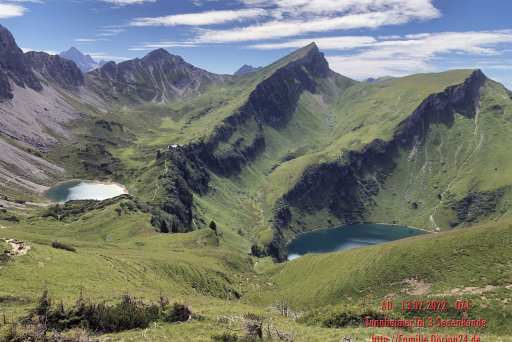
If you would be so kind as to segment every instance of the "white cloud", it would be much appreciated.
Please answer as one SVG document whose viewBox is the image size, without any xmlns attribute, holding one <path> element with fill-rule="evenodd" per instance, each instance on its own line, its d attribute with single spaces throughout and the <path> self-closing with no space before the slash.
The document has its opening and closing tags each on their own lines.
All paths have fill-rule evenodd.
<svg viewBox="0 0 512 342">
<path fill-rule="evenodd" d="M 368 46 L 378 41 L 374 37 L 368 36 L 341 36 L 339 37 L 325 37 L 306 39 L 299 39 L 277 43 L 258 44 L 249 46 L 251 48 L 264 50 L 292 48 L 300 48 L 305 46 L 314 41 L 318 45 L 320 49 L 327 50 L 346 50 Z"/>
<path fill-rule="evenodd" d="M 443 60 L 447 54 L 461 54 L 483 56 L 493 56 L 499 54 L 499 44 L 512 44 L 512 30 L 502 30 L 498 31 L 460 32 L 425 33 L 426 34 L 404 36 L 400 39 L 384 39 L 380 37 L 378 41 L 360 46 L 358 51 L 347 55 L 332 55 L 327 58 L 333 70 L 357 79 L 363 79 L 368 77 L 393 76 L 401 76 L 407 74 L 431 71 L 435 69 L 437 63 Z"/>
<path fill-rule="evenodd" d="M 228 10 L 214 11 L 173 15 L 158 17 L 135 18 L 131 23 L 132 26 L 175 26 L 180 25 L 195 26 L 219 24 L 247 19 L 255 18 L 266 15 L 267 11 L 255 8 L 255 9 Z"/>
<path fill-rule="evenodd" d="M 131 5 L 135 4 L 152 3 L 157 1 L 155 0 L 99 0 L 101 1 L 119 6 Z"/>
<path fill-rule="evenodd" d="M 78 43 L 92 43 L 102 41 L 109 41 L 109 39 L 105 38 L 78 38 L 73 40 Z"/>
<path fill-rule="evenodd" d="M 126 57 L 116 56 L 114 56 L 104 52 L 87 52 L 83 54 L 87 54 L 90 55 L 93 59 L 98 61 L 102 60 L 111 61 L 121 62 L 130 59 Z"/>
<path fill-rule="evenodd" d="M 271 16 L 268 21 L 257 24 L 223 30 L 202 30 L 197 38 L 198 42 L 221 43 L 240 42 L 291 37 L 310 33 L 363 28 L 377 28 L 382 26 L 403 24 L 415 20 L 427 20 L 437 18 L 442 14 L 433 6 L 432 0 L 242 0 L 246 5 L 264 7 Z"/>
<path fill-rule="evenodd" d="M 27 3 L 37 3 L 41 4 L 44 3 L 42 0 L 6 0 L 9 2 Z"/>
<path fill-rule="evenodd" d="M 157 49 L 161 48 L 168 49 L 166 48 L 185 47 L 195 47 L 199 45 L 193 43 L 189 43 L 166 41 L 162 41 L 164 42 L 149 43 L 145 43 L 138 46 L 135 46 L 128 49 L 130 51 L 148 51 Z"/>
<path fill-rule="evenodd" d="M 106 27 L 101 29 L 99 34 L 98 35 L 98 36 L 103 37 L 108 37 L 115 36 L 125 31 L 125 29 L 124 28 L 116 27 Z"/>
<path fill-rule="evenodd" d="M 12 4 L 0 3 L 0 19 L 5 19 L 15 17 L 22 16 L 26 13 L 26 8 L 22 6 L 14 4 Z"/>
<path fill-rule="evenodd" d="M 322 14 L 339 13 L 346 12 L 357 13 L 378 12 L 386 10 L 390 8 L 401 8 L 405 12 L 417 12 L 418 14 L 427 18 L 436 17 L 440 15 L 439 11 L 434 7 L 431 0 L 241 0 L 242 3 L 251 6 L 255 6 L 274 7 L 286 12 L 303 14 L 305 13 Z"/>
<path fill-rule="evenodd" d="M 155 17 L 136 18 L 131 22 L 131 26 L 171 26 L 184 25 L 197 27 L 244 20 L 244 24 L 227 29 L 195 29 L 196 36 L 190 42 L 197 43 L 230 43 L 293 37 L 311 33 L 315 33 L 366 28 L 374 29 L 382 26 L 403 24 L 416 20 L 428 20 L 440 17 L 442 13 L 432 4 L 433 0 L 238 0 L 245 8 L 234 10 L 227 10 L 211 11 Z M 257 22 L 247 19 L 258 19 Z"/>
<path fill-rule="evenodd" d="M 331 68 L 339 73 L 352 78 L 362 80 L 371 77 L 394 76 L 402 76 L 414 73 L 432 71 L 434 67 L 422 60 L 410 59 L 405 58 L 397 59 L 369 59 L 353 57 L 331 56 L 326 58 L 327 59 Z"/>
</svg>

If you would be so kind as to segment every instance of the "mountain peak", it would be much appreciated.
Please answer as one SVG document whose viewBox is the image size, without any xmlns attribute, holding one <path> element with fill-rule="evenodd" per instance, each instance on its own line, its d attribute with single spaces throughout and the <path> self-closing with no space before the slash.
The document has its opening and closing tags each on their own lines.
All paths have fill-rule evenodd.
<svg viewBox="0 0 512 342">
<path fill-rule="evenodd" d="M 73 46 L 71 47 L 66 51 L 65 52 L 79 53 L 82 54 L 76 47 Z"/>
<path fill-rule="evenodd" d="M 245 64 L 237 70 L 234 74 L 236 76 L 242 76 L 248 74 L 253 73 L 261 69 L 261 67 L 254 67 L 250 65 L 246 64 Z"/>
<path fill-rule="evenodd" d="M 98 67 L 98 63 L 89 55 L 83 53 L 75 47 L 72 47 L 67 50 L 60 53 L 59 56 L 66 59 L 73 61 L 80 69 L 84 73 L 85 73 Z"/>
<path fill-rule="evenodd" d="M 297 50 L 284 58 L 281 62 L 288 63 L 298 63 L 308 65 L 313 73 L 319 76 L 327 76 L 331 71 L 323 53 L 319 49 L 315 42 L 313 42 Z"/>
<path fill-rule="evenodd" d="M 9 99 L 13 98 L 12 88 L 9 82 L 10 79 L 17 85 L 21 87 L 27 86 L 32 89 L 38 91 L 42 90 L 42 86 L 41 84 L 31 69 L 22 50 L 18 46 L 13 36 L 9 30 L 0 24 L 0 99 Z"/>
<path fill-rule="evenodd" d="M 90 84 L 94 84 L 106 97 L 115 98 L 122 97 L 134 103 L 149 101 L 158 102 L 164 102 L 172 99 L 196 95 L 207 89 L 210 85 L 224 82 L 225 76 L 213 74 L 189 64 L 179 56 L 170 53 L 164 49 L 156 49 L 143 57 L 125 61 L 118 64 L 111 62 L 104 64 L 100 69 L 87 74 Z"/>
<path fill-rule="evenodd" d="M 316 41 L 315 43 L 314 41 L 310 43 L 303 48 L 306 49 L 310 49 L 308 50 L 314 49 L 319 50 L 318 45 L 317 46 Z"/>
<path fill-rule="evenodd" d="M 6 28 L 4 26 L 0 25 L 0 47 L 2 50 L 7 49 L 19 49 L 13 36 L 10 31 Z"/>
<path fill-rule="evenodd" d="M 175 55 L 170 54 L 166 49 L 160 48 L 149 52 L 145 57 L 144 55 L 143 60 L 154 60 L 165 59 L 173 56 Z"/>
</svg>

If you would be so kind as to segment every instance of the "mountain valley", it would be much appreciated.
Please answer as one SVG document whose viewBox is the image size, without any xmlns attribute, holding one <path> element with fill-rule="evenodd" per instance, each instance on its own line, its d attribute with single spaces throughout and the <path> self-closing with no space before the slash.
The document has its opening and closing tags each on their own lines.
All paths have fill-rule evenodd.
<svg viewBox="0 0 512 342">
<path fill-rule="evenodd" d="M 296 341 L 338 341 L 345 335 L 367 340 L 373 334 L 356 321 L 369 312 L 378 316 L 381 298 L 404 300 L 444 295 L 454 299 L 463 293 L 480 306 L 469 317 L 485 316 L 491 323 L 481 334 L 488 341 L 503 341 L 512 334 L 509 297 L 512 284 L 512 177 L 511 172 L 512 92 L 479 70 L 463 69 L 360 82 L 334 72 L 314 42 L 261 69 L 245 66 L 235 75 L 218 75 L 199 68 L 160 48 L 139 59 L 107 63 L 89 70 L 67 59 L 42 52 L 21 52 L 9 30 L 0 26 L 0 242 L 15 239 L 31 246 L 26 254 L 0 257 L 0 312 L 18 319 L 33 307 L 44 288 L 58 301 L 72 304 L 81 292 L 94 300 L 110 302 L 126 293 L 151 301 L 164 294 L 191 307 L 196 316 L 184 324 L 156 323 L 147 329 L 100 335 L 124 341 L 153 340 L 188 341 L 192 333 L 199 342 L 226 334 L 239 335 L 249 312 Z M 289 262 L 287 246 L 299 233 L 360 223 L 385 223 L 424 229 L 426 234 L 383 244 L 327 254 L 311 254 Z M 74 178 L 124 184 L 130 193 L 102 201 L 87 200 L 53 204 L 44 193 L 57 183 Z M 335 323 L 338 312 L 354 317 L 355 323 Z M 56 242 L 71 246 L 74 251 L 54 247 Z M 381 328 L 376 331 L 390 334 L 391 329 Z M 397 308 L 392 315 L 404 316 Z"/>
</svg>

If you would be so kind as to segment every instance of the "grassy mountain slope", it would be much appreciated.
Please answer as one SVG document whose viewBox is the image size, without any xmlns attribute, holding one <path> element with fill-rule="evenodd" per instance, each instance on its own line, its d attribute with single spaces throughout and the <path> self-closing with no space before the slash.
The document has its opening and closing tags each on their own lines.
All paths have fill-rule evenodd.
<svg viewBox="0 0 512 342">
<path fill-rule="evenodd" d="M 512 259 L 508 247 L 512 238 L 509 217 L 496 223 L 404 240 L 377 246 L 324 255 L 310 255 L 288 263 L 266 267 L 267 271 L 254 272 L 251 260 L 232 247 L 237 244 L 227 233 L 218 240 L 210 230 L 201 230 L 186 234 L 158 234 L 148 223 L 147 215 L 122 204 L 132 200 L 125 198 L 110 201 L 82 214 L 70 213 L 59 221 L 51 217 L 44 218 L 34 213 L 17 212 L 20 223 L 2 223 L 1 237 L 21 239 L 31 247 L 27 255 L 13 257 L 0 265 L 2 311 L 10 317 L 25 314 L 43 288 L 48 288 L 55 300 L 71 304 L 81 290 L 90 298 L 112 302 L 127 292 L 142 298 L 155 300 L 161 293 L 177 301 L 188 303 L 202 319 L 179 325 L 157 324 L 143 334 L 150 339 L 173 338 L 177 341 L 208 341 L 212 335 L 239 329 L 243 326 L 242 316 L 248 312 L 260 315 L 283 331 L 292 332 L 298 341 L 336 341 L 341 335 L 367 339 L 373 333 L 391 333 L 385 329 L 375 330 L 360 328 L 329 329 L 316 322 L 336 312 L 343 312 L 349 308 L 376 308 L 384 295 L 394 294 L 396 301 L 415 298 L 411 291 L 426 288 L 416 296 L 437 295 L 450 298 L 472 298 L 476 308 L 470 315 L 488 318 L 492 325 L 481 333 L 486 341 L 500 341 L 495 335 L 510 334 L 507 323 L 511 316 L 506 300 L 512 280 L 511 265 Z M 297 320 L 281 316 L 275 306 L 286 301 L 293 312 L 301 313 L 304 317 Z M 137 340 L 141 338 L 142 330 L 113 335 L 116 340 Z M 52 248 L 49 244 L 55 240 L 77 248 L 75 252 Z M 257 263 L 268 262 L 260 258 Z"/>
<path fill-rule="evenodd" d="M 266 300 L 270 298 L 285 298 L 298 307 L 315 308 L 323 305 L 356 302 L 362 298 L 371 297 L 378 300 L 390 294 L 405 297 L 407 290 L 413 288 L 407 280 L 412 279 L 429 285 L 421 296 L 448 293 L 454 288 L 460 289 L 468 287 L 483 288 L 488 285 L 496 286 L 495 292 L 507 293 L 505 287 L 512 283 L 511 263 L 512 257 L 508 248 L 512 238 L 512 228 L 509 216 L 500 221 L 483 224 L 476 227 L 455 229 L 448 232 L 424 235 L 375 246 L 340 252 L 317 255 L 311 254 L 287 263 L 270 271 L 272 278 L 276 285 L 276 289 L 268 292 Z"/>
<path fill-rule="evenodd" d="M 505 323 L 512 316 L 506 302 L 511 281 L 510 226 L 511 203 L 508 146 L 512 105 L 510 92 L 478 71 L 466 70 L 416 75 L 374 83 L 359 83 L 332 72 L 316 46 L 310 45 L 256 72 L 211 87 L 196 96 L 131 106 L 115 101 L 105 110 L 70 95 L 66 98 L 76 110 L 87 114 L 65 125 L 72 137 L 42 156 L 66 169 L 65 178 L 113 179 L 127 185 L 131 195 L 104 202 L 71 203 L 68 207 L 27 207 L 0 211 L 0 238 L 20 239 L 32 247 L 27 254 L 0 261 L 0 305 L 14 317 L 26 312 L 44 287 L 68 304 L 74 300 L 82 287 L 93 299 L 111 301 L 126 292 L 151 300 L 163 293 L 176 300 L 189 303 L 202 318 L 180 325 L 157 324 L 147 331 L 130 331 L 113 337 L 126 340 L 159 339 L 189 340 L 191 334 L 199 341 L 209 341 L 212 334 L 241 330 L 246 312 L 261 314 L 279 328 L 294 333 L 297 341 L 336 341 L 344 334 L 367 339 L 373 331 L 357 328 L 329 329 L 319 324 L 323 316 L 352 307 L 375 308 L 382 296 L 392 294 L 397 299 L 407 299 L 415 294 L 471 296 L 482 307 L 473 313 L 486 315 L 494 324 L 485 334 L 487 342 L 501 339 L 495 336 L 512 333 Z M 248 254 L 256 244 L 261 254 L 286 259 L 285 243 L 302 231 L 357 221 L 393 222 L 450 231 L 342 253 L 309 256 L 283 264 L 274 264 L 270 258 L 256 258 Z M 302 318 L 283 317 L 274 306 L 285 300 Z M 75 247 L 76 253 L 51 247 L 53 240 Z M 207 227 L 212 219 L 218 224 L 218 235 Z M 142 201 L 159 212 L 137 208 Z M 161 234 L 167 231 L 187 234 Z"/>
<path fill-rule="evenodd" d="M 334 161 L 342 157 L 343 153 L 353 150 L 360 150 L 376 139 L 389 140 L 399 123 L 406 119 L 425 98 L 434 93 L 443 91 L 446 87 L 462 83 L 471 74 L 471 70 L 458 70 L 444 73 L 416 75 L 397 79 L 393 79 L 376 84 L 361 83 L 350 88 L 341 96 L 337 98 L 334 108 L 329 108 L 332 112 L 332 122 L 331 129 L 323 134 L 326 143 L 317 146 L 313 145 L 313 150 L 286 163 L 272 173 L 269 182 L 272 189 L 281 189 L 269 193 L 268 202 L 273 203 L 285 194 L 300 178 L 306 166 Z M 290 180 L 286 188 L 281 185 L 286 178 Z"/>
<path fill-rule="evenodd" d="M 259 71 L 210 89 L 202 95 L 165 104 L 150 104 L 134 107 L 114 107 L 108 114 L 98 113 L 96 119 L 120 123 L 125 130 L 106 138 L 105 162 L 117 167 L 102 174 L 127 184 L 132 193 L 148 201 L 158 202 L 169 196 L 160 180 L 170 164 L 155 159 L 156 150 L 165 151 L 170 146 L 183 146 L 189 155 L 197 155 L 212 176 L 209 187 L 218 189 L 213 193 L 195 193 L 193 209 L 197 225 L 215 218 L 235 231 L 244 230 L 255 243 L 268 246 L 279 226 L 279 209 L 290 210 L 290 218 L 280 233 L 285 242 L 299 231 L 357 221 L 392 222 L 419 226 L 429 229 L 446 228 L 507 210 L 506 194 L 507 177 L 493 171 L 503 184 L 493 189 L 478 189 L 473 185 L 485 179 L 471 180 L 466 170 L 479 170 L 475 165 L 486 158 L 493 158 L 491 164 L 507 158 L 493 156 L 502 148 L 497 146 L 502 137 L 482 132 L 496 127 L 489 112 L 502 112 L 505 125 L 510 98 L 506 89 L 488 79 L 478 98 L 480 108 L 477 116 L 453 114 L 450 107 L 438 116 L 455 117 L 451 122 L 430 122 L 426 132 L 417 132 L 410 128 L 413 142 L 408 142 L 402 146 L 394 145 L 415 113 L 428 103 L 430 95 L 442 97 L 452 89 L 464 88 L 463 84 L 475 73 L 471 70 L 458 70 L 435 74 L 421 74 L 375 83 L 357 83 L 330 72 L 323 77 L 314 76 L 314 91 L 295 89 L 297 100 L 281 108 L 274 107 L 268 120 L 257 108 L 257 94 L 287 84 L 286 76 L 308 85 L 290 66 L 300 62 L 313 70 L 318 65 L 316 47 L 308 46 Z M 324 168 L 343 169 L 347 167 L 364 187 L 357 200 L 340 197 L 339 192 L 355 193 L 362 190 L 332 180 L 328 174 L 321 176 Z M 375 143 L 393 145 L 393 151 L 387 151 L 387 164 L 359 161 L 355 171 L 352 162 L 374 148 Z M 478 202 L 488 202 L 488 212 L 467 215 L 474 190 Z M 82 134 L 104 139 L 104 133 L 97 131 L 97 127 Z M 307 185 L 308 176 L 327 183 Z M 475 122 L 481 123 L 482 133 L 475 131 Z M 337 194 L 325 194 L 326 187 L 332 188 Z M 296 193 L 307 193 L 310 198 L 303 198 Z M 472 155 L 476 148 L 483 152 L 479 155 Z M 239 214 L 233 216 L 230 207 Z M 284 91 L 276 88 L 274 94 Z M 432 150 L 440 151 L 438 156 Z"/>
<path fill-rule="evenodd" d="M 512 179 L 507 171 L 510 162 L 507 139 L 512 129 L 510 111 L 512 104 L 510 94 L 503 86 L 488 80 L 482 90 L 478 112 L 473 118 L 457 114 L 449 124 L 438 123 L 431 126 L 428 134 L 424 141 L 418 141 L 411 150 L 403 151 L 397 162 L 396 172 L 385 184 L 386 191 L 382 191 L 376 199 L 378 207 L 372 216 L 374 220 L 379 221 L 390 215 L 396 216 L 397 221 L 422 227 L 445 228 L 457 225 L 499 218 L 510 210 L 510 187 Z M 400 206 L 396 198 L 402 199 Z M 416 209 L 411 210 L 413 202 Z"/>
<path fill-rule="evenodd" d="M 88 204 L 77 202 L 58 219 L 47 214 L 57 211 L 51 208 L 29 213 L 21 211 L 16 213 L 20 222 L 9 222 L 2 226 L 1 237 L 25 241 L 31 248 L 27 255 L 14 257 L 0 268 L 2 276 L 2 288 L 0 296 L 12 296 L 21 300 L 35 298 L 45 286 L 63 299 L 71 299 L 82 287 L 91 297 L 107 299 L 114 298 L 127 291 L 145 297 L 156 296 L 160 290 L 175 296 L 204 295 L 220 298 L 236 298 L 241 292 L 240 275 L 250 271 L 250 265 L 246 257 L 232 248 L 222 248 L 223 244 L 232 244 L 228 235 L 219 243 L 212 231 L 200 231 L 187 235 L 164 235 L 157 233 L 149 223 L 148 215 L 133 207 L 134 202 L 125 196 L 82 211 Z M 74 247 L 76 252 L 52 248 L 54 240 Z"/>
</svg>

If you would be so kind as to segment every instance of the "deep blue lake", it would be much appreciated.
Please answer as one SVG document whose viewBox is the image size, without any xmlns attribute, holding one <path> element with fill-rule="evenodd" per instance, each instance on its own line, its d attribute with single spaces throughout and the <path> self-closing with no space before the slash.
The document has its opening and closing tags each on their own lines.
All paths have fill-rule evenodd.
<svg viewBox="0 0 512 342">
<path fill-rule="evenodd" d="M 309 253 L 324 253 L 345 250 L 383 243 L 427 233 L 421 230 L 404 226 L 380 224 L 357 224 L 355 225 L 349 225 L 336 228 L 324 229 L 317 230 L 301 234 L 291 241 L 288 247 L 288 260 L 292 260 Z"/>
</svg>

